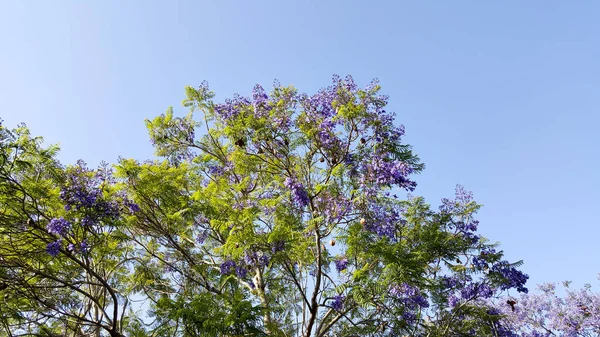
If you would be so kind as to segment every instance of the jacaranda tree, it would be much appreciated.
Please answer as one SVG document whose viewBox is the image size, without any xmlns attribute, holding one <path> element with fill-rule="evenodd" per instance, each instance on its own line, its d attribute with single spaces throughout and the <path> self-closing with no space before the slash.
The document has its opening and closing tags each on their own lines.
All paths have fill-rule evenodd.
<svg viewBox="0 0 600 337">
<path fill-rule="evenodd" d="M 62 167 L 55 158 L 57 147 L 42 148 L 40 138 L 32 138 L 24 125 L 12 130 L 0 125 L 0 336 L 122 336 L 128 326 L 130 286 L 126 278 L 130 272 L 133 259 L 133 245 L 119 229 L 137 208 L 118 189 L 108 167 L 90 171 L 83 162 L 67 168 Z"/>
<path fill-rule="evenodd" d="M 520 264 L 503 261 L 503 253 L 477 233 L 478 221 L 473 217 L 480 207 L 468 192 L 458 186 L 455 199 L 444 199 L 439 209 L 433 209 L 420 197 L 397 197 L 417 186 L 411 177 L 424 169 L 418 158 L 402 140 L 405 128 L 396 124 L 394 114 L 386 110 L 387 100 L 376 81 L 360 89 L 351 78 L 334 77 L 332 85 L 310 96 L 276 83 L 270 94 L 257 84 L 250 97 L 236 96 L 219 104 L 205 82 L 198 88 L 188 87 L 184 105 L 192 110 L 184 117 L 176 117 L 171 109 L 146 123 L 159 160 L 141 162 L 131 159 L 121 159 L 116 174 L 125 184 L 126 193 L 138 207 L 122 231 L 136 248 L 131 257 L 140 262 L 131 266 L 130 288 L 147 301 L 148 315 L 140 320 L 136 335 L 176 336 L 507 336 L 510 332 L 501 323 L 499 313 L 481 301 L 513 288 L 524 293 L 527 276 L 516 268 Z M 70 253 L 66 247 L 61 250 L 66 257 Z"/>
<path fill-rule="evenodd" d="M 564 282 L 563 295 L 556 292 L 556 284 L 548 283 L 538 286 L 538 292 L 534 294 L 522 294 L 517 298 L 512 296 L 489 300 L 496 311 L 504 317 L 503 322 L 505 327 L 514 333 L 514 337 L 545 337 L 558 336 L 587 337 L 600 336 L 600 294 L 593 291 L 591 285 L 587 285 L 580 289 L 572 289 L 569 282 Z"/>
</svg>

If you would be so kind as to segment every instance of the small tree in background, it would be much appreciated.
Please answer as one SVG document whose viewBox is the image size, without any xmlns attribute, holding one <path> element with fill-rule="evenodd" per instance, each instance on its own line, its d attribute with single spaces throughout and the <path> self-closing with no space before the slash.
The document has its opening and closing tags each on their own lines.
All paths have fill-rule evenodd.
<svg viewBox="0 0 600 337">
<path fill-rule="evenodd" d="M 489 301 L 496 312 L 504 317 L 503 322 L 507 329 L 514 332 L 514 336 L 532 336 L 536 337 L 567 336 L 587 337 L 600 336 L 600 294 L 592 291 L 591 285 L 586 285 L 581 289 L 572 289 L 569 282 L 564 282 L 564 295 L 560 296 L 556 291 L 556 285 L 552 283 L 543 284 L 538 286 L 538 292 L 533 294 L 523 294 L 519 297 L 513 297 L 509 296 Z"/>
</svg>

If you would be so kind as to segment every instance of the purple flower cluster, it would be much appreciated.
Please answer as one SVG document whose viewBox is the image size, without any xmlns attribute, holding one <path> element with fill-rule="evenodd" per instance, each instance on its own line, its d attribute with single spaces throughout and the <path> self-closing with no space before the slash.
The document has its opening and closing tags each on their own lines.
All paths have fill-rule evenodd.
<svg viewBox="0 0 600 337">
<path fill-rule="evenodd" d="M 336 127 L 335 123 L 328 118 L 322 121 L 319 126 L 317 136 L 317 140 L 319 141 L 320 145 L 326 152 L 330 153 L 335 150 L 340 148 L 341 144 L 341 140 L 336 136 L 335 131 L 335 127 Z"/>
<path fill-rule="evenodd" d="M 128 199 L 124 199 L 124 204 L 128 209 L 131 214 L 132 214 L 136 213 L 140 211 L 140 209 L 139 205 Z"/>
<path fill-rule="evenodd" d="M 391 160 L 382 154 L 377 156 L 374 154 L 370 161 L 363 163 L 361 182 L 364 185 L 373 184 L 376 186 L 391 186 L 395 185 L 413 192 L 417 184 L 406 177 L 413 173 L 413 168 L 409 165 L 401 161 L 395 160 Z"/>
<path fill-rule="evenodd" d="M 288 177 L 284 182 L 284 186 L 291 191 L 292 199 L 293 203 L 299 207 L 302 208 L 306 207 L 309 203 L 309 198 L 308 193 L 302 184 L 296 180 Z"/>
<path fill-rule="evenodd" d="M 74 213 L 70 218 L 79 219 L 78 223 L 86 231 L 93 231 L 93 228 L 103 221 L 110 221 L 118 219 L 121 215 L 121 200 L 123 208 L 132 214 L 140 210 L 139 206 L 129 199 L 122 193 L 118 193 L 113 200 L 107 200 L 103 194 L 103 189 L 106 184 L 114 184 L 116 181 L 107 165 L 103 163 L 96 171 L 89 170 L 83 161 L 78 161 L 77 165 L 67 169 L 66 180 L 60 191 L 60 198 L 64 202 L 66 211 Z M 51 234 L 61 236 L 71 242 L 67 245 L 67 251 L 84 253 L 89 250 L 89 245 L 86 239 L 78 243 L 72 240 L 77 240 L 75 236 L 67 237 L 73 225 L 73 223 L 61 217 L 50 220 L 46 227 L 47 231 Z M 54 257 L 59 251 L 62 241 L 58 240 L 47 245 L 47 252 Z"/>
<path fill-rule="evenodd" d="M 397 226 L 404 222 L 400 215 L 401 210 L 393 206 L 388 206 L 377 203 L 375 204 L 371 204 L 369 215 L 370 220 L 366 221 L 365 226 L 364 224 L 365 229 L 376 234 L 380 237 L 386 237 L 393 241 L 396 239 Z"/>
<path fill-rule="evenodd" d="M 221 264 L 220 267 L 220 273 L 223 275 L 229 274 L 234 271 L 235 271 L 237 265 L 235 261 L 231 260 L 227 260 Z"/>
<path fill-rule="evenodd" d="M 68 221 L 66 220 L 62 217 L 58 218 L 55 218 L 51 220 L 50 221 L 46 227 L 49 233 L 56 235 L 64 236 L 71 227 L 73 225 Z"/>
<path fill-rule="evenodd" d="M 492 310 L 503 316 L 499 323 L 514 332 L 517 337 L 542 336 L 597 336 L 600 329 L 600 294 L 592 291 L 591 285 L 578 290 L 571 289 L 565 284 L 565 291 L 560 296 L 556 293 L 554 284 L 545 284 L 538 286 L 538 293 L 528 294 L 522 293 L 519 298 L 505 297 L 498 300 L 490 300 L 486 303 L 492 306 Z"/>
<path fill-rule="evenodd" d="M 206 168 L 208 175 L 213 179 L 217 180 L 221 178 L 227 178 L 230 183 L 235 183 L 236 181 L 234 170 L 234 164 L 230 160 L 225 163 L 217 162 L 213 162 L 207 165 Z"/>
<path fill-rule="evenodd" d="M 241 278 L 245 278 L 247 274 L 248 269 L 244 266 L 241 265 L 237 265 L 235 268 L 236 275 Z"/>
<path fill-rule="evenodd" d="M 448 305 L 453 308 L 459 305 L 461 301 L 461 299 L 453 294 L 448 297 Z"/>
<path fill-rule="evenodd" d="M 94 219 L 92 217 L 88 216 L 84 216 L 82 220 L 81 221 L 81 225 L 85 227 L 91 227 L 95 225 L 96 225 L 96 223 Z"/>
<path fill-rule="evenodd" d="M 334 310 L 338 311 L 342 311 L 344 306 L 345 296 L 341 295 L 337 295 L 333 297 L 333 301 L 331 302 L 331 306 Z"/>
<path fill-rule="evenodd" d="M 455 199 L 453 200 L 445 198 L 442 199 L 442 204 L 440 207 L 440 211 L 444 214 L 450 214 L 461 213 L 465 212 L 466 208 L 473 202 L 473 196 L 472 192 L 465 190 L 463 186 L 457 184 L 455 194 Z"/>
<path fill-rule="evenodd" d="M 333 103 L 337 97 L 337 87 L 340 83 L 339 77 L 335 75 L 333 80 L 334 86 L 320 89 L 317 93 L 311 96 L 304 94 L 300 96 L 300 104 L 306 115 L 321 120 L 333 117 L 336 113 Z"/>
<path fill-rule="evenodd" d="M 72 226 L 71 222 L 61 217 L 50 220 L 46 227 L 47 231 L 51 234 L 58 235 L 66 239 L 69 230 Z M 46 247 L 46 251 L 49 255 L 54 256 L 58 255 L 62 246 L 62 238 L 50 243 Z M 77 245 L 73 243 L 69 243 L 67 246 L 67 250 L 71 252 L 77 251 L 84 253 L 88 251 L 88 246 L 87 239 L 84 239 L 79 245 L 77 250 Z M 84 217 L 81 222 L 85 227 L 88 218 Z"/>
<path fill-rule="evenodd" d="M 453 277 L 444 276 L 441 278 L 441 282 L 445 289 L 452 289 L 456 287 L 456 286 L 460 284 L 460 282 L 457 278 Z"/>
<path fill-rule="evenodd" d="M 322 192 L 314 199 L 314 203 L 317 210 L 319 210 L 319 215 L 324 217 L 327 223 L 335 223 L 343 218 L 347 214 L 352 210 L 352 202 L 348 200 L 342 195 L 333 195 L 327 192 Z"/>
<path fill-rule="evenodd" d="M 471 259 L 471 262 L 474 268 L 478 270 L 483 270 L 487 268 L 488 266 L 488 262 L 483 258 L 481 258 L 476 256 Z"/>
<path fill-rule="evenodd" d="M 84 253 L 88 251 L 89 246 L 87 240 L 88 239 L 84 239 L 79 245 L 79 247 L 82 253 L 83 251 Z"/>
<path fill-rule="evenodd" d="M 442 199 L 442 204 L 440 207 L 440 212 L 444 215 L 450 216 L 451 220 L 449 225 L 449 229 L 453 229 L 473 245 L 480 241 L 481 237 L 475 233 L 478 228 L 479 221 L 472 218 L 478 207 L 474 204 L 472 193 L 464 189 L 461 185 L 456 185 L 455 198 L 456 199 L 452 200 L 445 198 Z"/>
<path fill-rule="evenodd" d="M 461 297 L 466 300 L 469 300 L 477 298 L 489 298 L 493 296 L 495 292 L 490 286 L 484 283 L 479 283 L 475 282 L 467 285 L 465 288 L 461 289 Z"/>
<path fill-rule="evenodd" d="M 79 250 L 82 252 L 87 252 L 88 248 L 87 239 L 84 239 L 79 245 Z M 77 246 L 75 244 L 71 243 L 69 245 L 68 243 L 67 249 L 68 251 L 73 252 L 77 249 Z"/>
<path fill-rule="evenodd" d="M 246 252 L 243 259 L 238 262 L 229 259 L 224 261 L 220 266 L 220 274 L 225 275 L 235 273 L 239 277 L 244 279 L 247 275 L 248 271 L 252 266 L 259 267 L 263 267 L 268 265 L 270 259 L 265 253 L 261 252 L 258 253 L 254 252 Z"/>
<path fill-rule="evenodd" d="M 471 259 L 471 263 L 474 268 L 479 271 L 486 270 L 488 269 L 490 263 L 494 262 L 494 260 L 497 256 L 496 250 L 490 247 L 488 247 L 481 250 L 478 256 L 473 256 Z"/>
<path fill-rule="evenodd" d="M 343 256 L 336 260 L 335 261 L 335 265 L 338 272 L 338 273 L 344 271 L 342 270 L 346 270 L 348 265 L 348 261 L 347 257 Z"/>
<path fill-rule="evenodd" d="M 62 239 L 59 239 L 55 241 L 50 243 L 46 246 L 46 252 L 50 255 L 54 257 L 58 255 L 60 253 L 60 249 L 62 244 Z"/>
<path fill-rule="evenodd" d="M 263 252 L 250 252 L 246 251 L 244 257 L 244 262 L 248 265 L 262 267 L 267 266 L 270 260 L 268 255 L 267 255 Z"/>
<path fill-rule="evenodd" d="M 68 174 L 67 182 L 61 190 L 60 195 L 61 199 L 65 202 L 65 210 L 85 210 L 92 213 L 99 218 L 116 218 L 120 215 L 119 206 L 115 201 L 108 201 L 103 198 L 101 186 L 104 181 L 110 178 L 110 172 L 100 171 L 100 174 L 91 175 L 91 171 L 86 168 L 85 163 L 80 161 L 78 166 L 71 169 Z M 132 202 L 127 200 L 129 208 L 135 210 L 140 208 Z"/>
<path fill-rule="evenodd" d="M 512 331 L 509 327 L 506 326 L 502 320 L 496 320 L 491 322 L 495 336 L 502 337 L 524 337 L 526 336 L 521 336 Z M 491 316 L 500 316 L 503 314 L 497 309 L 492 307 L 488 309 L 486 313 Z M 528 337 L 550 337 L 551 334 L 547 335 L 546 334 L 540 335 L 534 332 Z"/>
<path fill-rule="evenodd" d="M 422 294 L 419 288 L 415 286 L 412 286 L 406 283 L 398 285 L 394 285 L 390 287 L 390 295 L 396 300 L 403 304 L 407 309 L 425 308 L 429 307 L 429 303 L 425 297 Z"/>
<path fill-rule="evenodd" d="M 491 267 L 490 272 L 496 273 L 504 279 L 504 283 L 500 287 L 500 289 L 504 290 L 512 288 L 516 288 L 518 292 L 527 293 L 528 289 L 524 286 L 529 278 L 529 276 L 518 270 L 505 261 L 502 261 L 495 264 Z"/>
<path fill-rule="evenodd" d="M 264 89 L 261 85 L 257 84 L 253 87 L 252 96 L 252 103 L 254 110 L 254 114 L 257 118 L 261 118 L 268 117 L 270 112 L 272 108 L 271 104 L 269 104 L 269 98 Z"/>
<path fill-rule="evenodd" d="M 236 94 L 232 99 L 226 99 L 224 104 L 215 104 L 214 109 L 215 113 L 220 119 L 226 123 L 233 120 L 238 117 L 242 110 L 247 108 L 251 103 L 249 99 L 240 95 Z"/>
</svg>

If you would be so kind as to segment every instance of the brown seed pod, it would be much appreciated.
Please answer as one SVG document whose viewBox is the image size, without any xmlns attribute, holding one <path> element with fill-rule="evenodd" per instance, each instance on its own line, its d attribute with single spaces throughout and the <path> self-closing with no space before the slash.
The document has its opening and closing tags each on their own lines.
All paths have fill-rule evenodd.
<svg viewBox="0 0 600 337">
<path fill-rule="evenodd" d="M 324 157 L 322 157 L 318 160 L 322 163 L 325 161 Z"/>
<path fill-rule="evenodd" d="M 335 246 L 336 242 L 333 238 L 330 242 L 330 244 L 331 246 Z"/>
<path fill-rule="evenodd" d="M 361 144 L 365 144 L 366 143 L 366 139 L 365 138 L 361 138 L 360 140 Z"/>
</svg>

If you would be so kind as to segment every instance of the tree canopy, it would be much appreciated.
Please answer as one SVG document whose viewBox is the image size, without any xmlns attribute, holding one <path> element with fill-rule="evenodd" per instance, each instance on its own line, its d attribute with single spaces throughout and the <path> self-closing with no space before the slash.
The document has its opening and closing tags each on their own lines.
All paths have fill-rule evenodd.
<svg viewBox="0 0 600 337">
<path fill-rule="evenodd" d="M 219 104 L 205 82 L 197 88 L 187 87 L 183 105 L 191 110 L 186 116 L 176 117 L 172 109 L 145 122 L 158 158 L 144 161 L 123 158 L 116 165 L 90 169 L 82 162 L 66 167 L 56 161 L 56 147 L 42 148 L 39 138 L 32 138 L 24 126 L 11 130 L 1 126 L 0 207 L 0 289 L 6 304 L 0 308 L 0 336 L 83 336 L 510 336 L 500 314 L 487 300 L 511 289 L 525 294 L 528 276 L 517 269 L 522 262 L 509 263 L 497 246 L 478 234 L 477 205 L 470 192 L 458 185 L 453 198 L 443 199 L 439 208 L 432 208 L 422 197 L 403 194 L 416 191 L 413 177 L 425 167 L 402 138 L 405 130 L 386 109 L 387 99 L 376 80 L 362 89 L 350 78 L 334 77 L 331 85 L 311 95 L 298 92 L 294 87 L 275 84 L 270 93 L 257 84 L 249 98 L 237 95 Z"/>
</svg>

